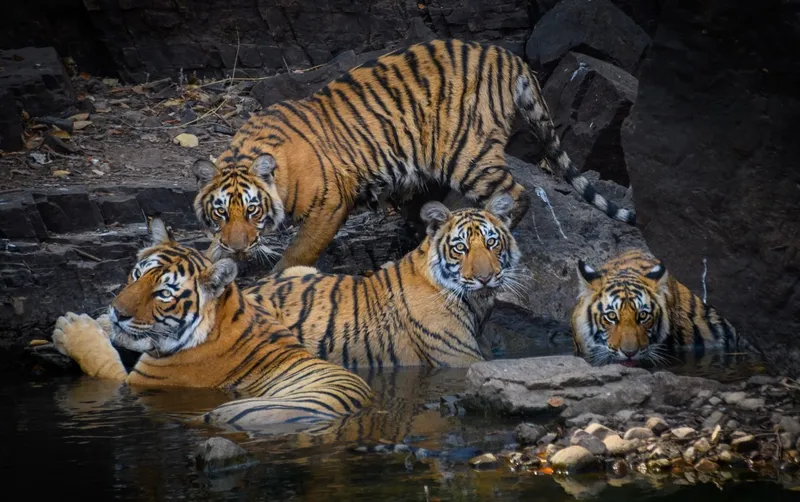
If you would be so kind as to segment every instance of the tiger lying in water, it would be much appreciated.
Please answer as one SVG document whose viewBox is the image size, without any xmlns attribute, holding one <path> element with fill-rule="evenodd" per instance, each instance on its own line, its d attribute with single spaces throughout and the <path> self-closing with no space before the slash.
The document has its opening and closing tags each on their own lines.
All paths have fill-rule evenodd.
<svg viewBox="0 0 800 502">
<path fill-rule="evenodd" d="M 212 263 L 199 252 L 175 243 L 160 219 L 151 222 L 152 245 L 140 251 L 127 285 L 115 298 L 107 314 L 96 321 L 86 315 L 67 314 L 58 318 L 53 335 L 53 343 L 59 351 L 75 360 L 86 374 L 94 377 L 117 380 L 133 387 L 173 386 L 218 388 L 257 397 L 232 401 L 216 408 L 201 417 L 205 423 L 242 429 L 289 423 L 303 425 L 333 420 L 350 414 L 371 403 L 372 391 L 361 378 L 339 366 L 316 358 L 279 321 L 280 314 L 270 303 L 242 293 L 234 282 L 237 271 L 236 264 L 228 258 Z M 126 371 L 111 342 L 143 354 L 130 373 Z"/>
<path fill-rule="evenodd" d="M 587 201 L 611 217 L 634 225 L 635 213 L 606 200 L 576 168 L 562 149 L 537 79 L 521 58 L 500 47 L 456 40 L 436 40 L 391 53 L 353 69 L 304 100 L 277 102 L 239 128 L 229 148 L 217 156 L 216 165 L 207 160 L 198 160 L 193 167 L 200 188 L 193 204 L 199 221 L 214 237 L 208 256 L 264 257 L 272 253 L 261 235 L 275 231 L 285 219 L 301 223 L 297 236 L 273 269 L 274 273 L 295 265 L 313 266 L 355 207 L 361 203 L 373 207 L 391 195 L 414 193 L 432 180 L 482 204 L 497 193 L 509 193 L 516 202 L 510 225 L 513 229 L 529 209 L 529 197 L 523 186 L 512 178 L 503 155 L 517 114 L 523 118 L 542 145 L 544 157 L 552 170 L 563 177 Z"/>
<path fill-rule="evenodd" d="M 516 242 L 507 227 L 514 200 L 507 194 L 501 194 L 488 201 L 485 210 L 467 208 L 451 212 L 440 202 L 429 202 L 422 208 L 421 217 L 427 224 L 428 235 L 418 247 L 396 262 L 386 265 L 369 277 L 326 274 L 309 267 L 292 267 L 277 275 L 271 275 L 247 292 L 258 298 L 272 302 L 281 310 L 285 324 L 313 354 L 351 369 L 422 365 L 433 366 L 465 366 L 483 359 L 478 344 L 483 324 L 491 312 L 497 292 L 518 283 L 515 275 L 520 255 Z"/>
<path fill-rule="evenodd" d="M 594 364 L 617 362 L 648 361 L 662 364 L 679 349 L 720 349 L 731 350 L 750 345 L 740 338 L 733 326 L 712 307 L 703 303 L 699 298 L 669 274 L 661 262 L 639 250 L 630 250 L 609 261 L 596 271 L 580 259 L 578 266 L 578 274 L 581 288 L 577 303 L 572 314 L 572 335 L 576 354 L 585 357 Z"/>
</svg>

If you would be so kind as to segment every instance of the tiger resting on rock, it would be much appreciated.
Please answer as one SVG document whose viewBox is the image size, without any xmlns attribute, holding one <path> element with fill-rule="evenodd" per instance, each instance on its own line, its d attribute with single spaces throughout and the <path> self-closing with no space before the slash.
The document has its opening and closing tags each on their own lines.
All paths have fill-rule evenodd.
<svg viewBox="0 0 800 502">
<path fill-rule="evenodd" d="M 417 44 L 356 67 L 307 98 L 276 103 L 249 119 L 238 131 L 229 147 L 215 161 L 198 160 L 193 167 L 199 187 L 194 206 L 198 220 L 213 236 L 208 256 L 263 257 L 274 253 L 260 237 L 274 231 L 287 218 L 300 224 L 297 236 L 274 267 L 274 273 L 295 265 L 313 266 L 352 211 L 358 204 L 374 205 L 395 194 L 409 195 L 433 180 L 483 204 L 496 193 L 509 193 L 516 202 L 510 226 L 514 229 L 531 204 L 523 186 L 512 179 L 503 154 L 517 113 L 521 114 L 543 146 L 545 160 L 586 200 L 613 218 L 635 224 L 634 211 L 618 207 L 598 194 L 586 178 L 580 174 L 562 149 L 537 79 L 521 58 L 500 47 L 450 39 Z"/>
<path fill-rule="evenodd" d="M 204 423 L 242 429 L 278 424 L 311 425 L 347 416 L 372 402 L 372 391 L 361 378 L 340 366 L 316 358 L 279 322 L 280 312 L 268 301 L 255 302 L 251 296 L 241 292 L 235 284 L 236 264 L 228 258 L 213 263 L 196 250 L 176 244 L 160 219 L 151 222 L 152 245 L 140 251 L 126 286 L 115 298 L 107 314 L 95 321 L 90 316 L 70 313 L 58 318 L 53 335 L 53 343 L 59 351 L 75 360 L 86 374 L 94 377 L 117 380 L 133 387 L 198 387 L 217 388 L 254 397 L 230 401 L 201 416 Z M 129 374 L 111 342 L 143 354 Z"/>
<path fill-rule="evenodd" d="M 517 267 L 520 255 L 516 242 L 507 227 L 514 200 L 507 194 L 499 194 L 488 201 L 485 209 L 467 208 L 452 212 L 440 202 L 427 202 L 420 212 L 429 234 L 418 247 L 396 262 L 387 264 L 369 277 L 327 274 L 306 266 L 291 267 L 278 274 L 270 275 L 247 291 L 254 297 L 267 299 L 281 310 L 284 323 L 313 354 L 353 370 L 360 368 L 379 369 L 396 366 L 465 366 L 484 359 L 477 343 L 484 323 L 491 312 L 498 291 L 518 287 Z"/>
<path fill-rule="evenodd" d="M 705 304 L 685 286 L 672 277 L 660 261 L 639 250 L 630 250 L 607 262 L 596 270 L 580 259 L 577 266 L 580 285 L 578 301 L 572 312 L 572 333 L 576 355 L 585 357 L 593 364 L 620 362 L 647 361 L 655 363 L 666 363 L 672 354 L 681 349 L 700 351 L 707 349 L 723 349 L 727 351 L 750 345 L 737 334 L 733 326 L 712 307 Z"/>
</svg>

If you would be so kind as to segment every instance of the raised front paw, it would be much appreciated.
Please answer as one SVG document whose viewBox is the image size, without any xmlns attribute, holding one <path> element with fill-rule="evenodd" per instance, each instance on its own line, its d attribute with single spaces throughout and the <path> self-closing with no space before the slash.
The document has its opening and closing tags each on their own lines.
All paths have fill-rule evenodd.
<svg viewBox="0 0 800 502">
<path fill-rule="evenodd" d="M 125 373 L 117 352 L 111 344 L 108 336 L 101 323 L 84 314 L 78 315 L 71 311 L 57 319 L 53 335 L 54 346 L 63 354 L 75 360 L 87 375 L 106 378 L 124 379 Z"/>
</svg>

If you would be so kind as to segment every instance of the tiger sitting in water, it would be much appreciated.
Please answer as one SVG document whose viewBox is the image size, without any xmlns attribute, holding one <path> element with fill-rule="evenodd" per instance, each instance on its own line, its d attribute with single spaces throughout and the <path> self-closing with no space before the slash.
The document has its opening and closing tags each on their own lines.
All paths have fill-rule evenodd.
<svg viewBox="0 0 800 502">
<path fill-rule="evenodd" d="M 353 69 L 304 100 L 278 102 L 252 118 L 238 130 L 229 148 L 220 154 L 215 163 L 198 159 L 193 168 L 200 188 L 193 204 L 199 221 L 214 237 L 207 254 L 214 259 L 223 256 L 259 258 L 274 254 L 262 236 L 275 230 L 287 218 L 301 224 L 297 235 L 272 270 L 277 273 L 293 265 L 313 266 L 355 207 L 364 204 L 371 207 L 397 194 L 410 195 L 432 180 L 482 204 L 496 193 L 510 193 L 516 203 L 509 227 L 515 228 L 531 204 L 523 186 L 513 180 L 503 156 L 516 114 L 520 112 L 543 146 L 544 158 L 585 199 L 611 217 L 634 224 L 634 211 L 620 208 L 597 193 L 562 150 L 536 77 L 521 59 L 504 48 L 450 40 L 436 40 L 391 53 Z"/>
<path fill-rule="evenodd" d="M 485 210 L 466 208 L 451 212 L 440 202 L 429 202 L 422 207 L 421 216 L 427 227 L 428 235 L 418 247 L 396 262 L 387 264 L 368 277 L 325 274 L 306 266 L 293 267 L 268 277 L 248 290 L 248 294 L 272 302 L 281 310 L 284 322 L 305 346 L 319 357 L 355 370 L 359 368 L 379 369 L 395 366 L 465 366 L 484 359 L 478 345 L 483 323 L 491 312 L 497 291 L 518 285 L 516 274 L 520 255 L 516 242 L 507 227 L 514 200 L 509 194 L 501 194 L 488 201 Z"/>
<path fill-rule="evenodd" d="M 371 402 L 372 392 L 361 378 L 341 367 L 312 356 L 279 321 L 281 315 L 272 304 L 261 299 L 257 302 L 239 290 L 234 282 L 237 271 L 236 264 L 228 258 L 212 263 L 198 251 L 180 245 L 174 241 L 160 219 L 151 222 L 152 245 L 140 251 L 127 285 L 115 298 L 107 314 L 96 321 L 89 316 L 70 313 L 58 318 L 53 335 L 53 343 L 59 351 L 75 360 L 87 375 L 126 382 L 130 387 L 199 387 L 216 388 L 257 397 L 232 401 L 214 409 L 202 417 L 205 423 L 242 428 L 288 423 L 305 425 L 324 422 L 349 415 Z M 126 371 L 111 342 L 143 354 L 130 373 Z"/>
<path fill-rule="evenodd" d="M 645 361 L 658 364 L 667 362 L 668 356 L 681 349 L 700 351 L 723 348 L 727 351 L 748 345 L 737 333 L 733 326 L 712 307 L 705 304 L 687 288 L 670 275 L 660 261 L 639 250 L 630 250 L 609 261 L 596 271 L 580 259 L 577 266 L 581 292 L 571 318 L 573 339 L 576 355 L 585 357 L 593 364 L 620 362 L 630 364 L 636 361 Z"/>
</svg>

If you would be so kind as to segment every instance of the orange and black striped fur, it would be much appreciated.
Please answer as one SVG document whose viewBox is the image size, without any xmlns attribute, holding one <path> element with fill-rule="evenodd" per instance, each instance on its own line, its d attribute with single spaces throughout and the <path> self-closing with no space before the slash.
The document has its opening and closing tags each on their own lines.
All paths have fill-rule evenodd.
<svg viewBox="0 0 800 502">
<path fill-rule="evenodd" d="M 208 256 L 258 257 L 272 252 L 260 236 L 277 228 L 285 218 L 301 223 L 297 236 L 273 269 L 276 273 L 295 264 L 313 266 L 354 207 L 364 204 L 371 207 L 397 195 L 408 196 L 430 181 L 449 187 L 482 205 L 495 193 L 510 193 L 516 202 L 510 227 L 514 229 L 531 204 L 523 186 L 512 179 L 503 154 L 517 113 L 522 115 L 543 146 L 545 160 L 588 201 L 612 217 L 633 224 L 636 218 L 632 210 L 622 209 L 599 195 L 562 149 L 537 79 L 522 60 L 503 48 L 451 40 L 437 40 L 391 53 L 353 69 L 304 100 L 276 103 L 241 126 L 228 149 L 217 158 L 216 165 L 207 160 L 198 160 L 193 167 L 200 188 L 193 204 L 199 221 L 214 237 Z"/>
<path fill-rule="evenodd" d="M 581 288 L 577 303 L 572 314 L 572 331 L 576 355 L 585 357 L 594 364 L 618 362 L 647 361 L 658 364 L 668 362 L 671 354 L 687 349 L 702 352 L 708 349 L 734 350 L 745 343 L 739 336 L 733 326 L 712 307 L 707 305 L 687 288 L 670 275 L 660 261 L 639 250 L 630 250 L 609 261 L 596 270 L 582 261 L 578 261 L 578 275 Z"/>
<path fill-rule="evenodd" d="M 369 277 L 326 274 L 305 266 L 292 267 L 267 278 L 253 287 L 259 296 L 272 302 L 281 310 L 286 325 L 313 354 L 353 370 L 360 368 L 380 369 L 396 366 L 465 366 L 483 359 L 478 342 L 484 322 L 492 310 L 497 292 L 519 284 L 515 275 L 520 255 L 516 242 L 507 227 L 514 200 L 507 194 L 501 194 L 488 201 L 485 209 L 467 208 L 451 212 L 440 202 L 428 202 L 420 212 L 429 234 L 418 247 L 399 260 L 385 265 Z"/>
<path fill-rule="evenodd" d="M 339 366 L 313 357 L 280 321 L 280 312 L 267 302 L 256 302 L 239 290 L 234 282 L 237 271 L 236 264 L 228 258 L 212 263 L 199 252 L 174 242 L 161 221 L 155 218 L 152 223 L 152 245 L 140 251 L 127 285 L 115 298 L 107 314 L 96 321 L 86 315 L 67 314 L 58 319 L 53 336 L 54 343 L 60 351 L 76 360 L 87 375 L 126 382 L 131 387 L 196 387 L 217 388 L 250 397 L 223 404 L 201 417 L 207 423 L 245 429 L 277 424 L 306 425 L 325 422 L 347 416 L 371 402 L 371 390 L 361 378 Z M 111 343 L 143 353 L 131 372 L 127 373 Z"/>
</svg>

